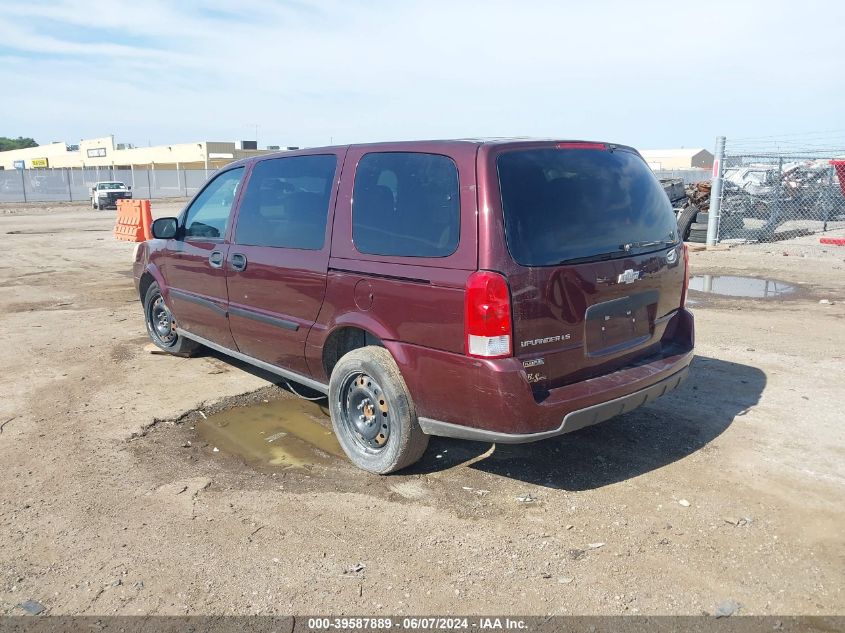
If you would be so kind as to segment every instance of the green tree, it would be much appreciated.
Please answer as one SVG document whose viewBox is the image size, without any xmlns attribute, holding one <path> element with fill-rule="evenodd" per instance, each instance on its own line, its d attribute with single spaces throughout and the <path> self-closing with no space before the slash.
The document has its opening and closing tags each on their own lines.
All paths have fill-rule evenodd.
<svg viewBox="0 0 845 633">
<path fill-rule="evenodd" d="M 6 151 L 33 147 L 37 147 L 38 143 L 32 138 L 25 138 L 20 136 L 16 139 L 4 137 L 0 137 L 0 151 Z"/>
</svg>

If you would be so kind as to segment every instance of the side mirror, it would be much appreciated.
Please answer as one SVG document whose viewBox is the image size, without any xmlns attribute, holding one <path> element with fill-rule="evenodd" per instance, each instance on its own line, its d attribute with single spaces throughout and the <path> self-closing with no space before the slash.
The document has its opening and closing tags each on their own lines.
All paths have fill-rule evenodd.
<svg viewBox="0 0 845 633">
<path fill-rule="evenodd" d="M 127 190 L 131 191 L 132 187 L 130 184 L 128 187 L 127 185 Z"/>
<path fill-rule="evenodd" d="M 176 236 L 178 228 L 178 222 L 177 218 L 172 217 L 158 218 L 152 223 L 151 230 L 153 237 L 157 239 L 172 239 Z"/>
</svg>

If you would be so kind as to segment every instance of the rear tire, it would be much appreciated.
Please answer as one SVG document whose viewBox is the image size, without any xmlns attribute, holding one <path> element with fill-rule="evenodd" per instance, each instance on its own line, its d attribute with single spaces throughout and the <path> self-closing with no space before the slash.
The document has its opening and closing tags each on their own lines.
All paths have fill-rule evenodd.
<svg viewBox="0 0 845 633">
<path fill-rule="evenodd" d="M 378 474 L 388 474 L 402 469 L 418 461 L 426 450 L 429 438 L 420 428 L 413 402 L 398 367 L 389 352 L 384 347 L 368 346 L 350 351 L 339 360 L 332 371 L 329 388 L 329 404 L 333 428 L 341 446 L 351 461 L 361 469 Z"/>
<path fill-rule="evenodd" d="M 198 349 L 199 343 L 178 335 L 175 329 L 176 323 L 170 310 L 165 303 L 158 284 L 154 281 L 146 292 L 143 303 L 147 331 L 153 343 L 161 349 L 173 355 L 183 357 L 189 357 Z"/>
</svg>

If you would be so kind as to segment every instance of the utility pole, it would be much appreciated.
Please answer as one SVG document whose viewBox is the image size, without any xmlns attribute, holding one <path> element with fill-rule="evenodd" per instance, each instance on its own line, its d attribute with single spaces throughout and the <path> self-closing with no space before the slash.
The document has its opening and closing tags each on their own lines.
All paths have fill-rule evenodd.
<svg viewBox="0 0 845 633">
<path fill-rule="evenodd" d="M 723 182 L 722 176 L 723 170 L 723 164 L 726 140 L 724 136 L 719 136 L 716 140 L 716 148 L 713 166 L 708 224 L 706 240 L 706 246 L 714 246 L 719 233 L 718 232 Z"/>
</svg>

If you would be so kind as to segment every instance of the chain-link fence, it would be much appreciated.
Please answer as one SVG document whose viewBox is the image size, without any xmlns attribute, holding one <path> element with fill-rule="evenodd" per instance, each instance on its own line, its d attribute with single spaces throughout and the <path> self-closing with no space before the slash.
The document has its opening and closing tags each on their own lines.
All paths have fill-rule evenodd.
<svg viewBox="0 0 845 633">
<path fill-rule="evenodd" d="M 91 188 L 96 182 L 113 181 L 122 182 L 130 187 L 135 198 L 153 199 L 187 197 L 193 196 L 203 185 L 214 170 L 95 168 L 0 170 L 0 202 L 30 202 L 91 201 Z"/>
<path fill-rule="evenodd" d="M 719 242 L 757 242 L 774 241 L 845 227 L 845 182 L 840 182 L 833 156 L 803 155 L 782 153 L 734 154 L 727 151 L 723 161 L 723 177 L 718 234 Z M 707 230 L 699 217 L 691 230 Z"/>
<path fill-rule="evenodd" d="M 719 242 L 732 243 L 773 241 L 836 229 L 845 229 L 845 161 L 832 158 L 845 155 L 845 150 L 827 155 L 767 152 L 749 153 L 732 153 L 728 150 L 722 162 L 723 183 L 717 237 Z M 214 170 L 97 168 L 84 168 L 9 170 L 0 170 L 0 202 L 55 202 L 64 201 L 91 202 L 91 186 L 100 181 L 120 181 L 131 187 L 134 198 L 157 199 L 194 196 Z M 664 180 L 681 179 L 686 186 L 686 202 L 677 202 L 679 228 L 687 241 L 705 242 L 709 217 L 710 170 L 659 170 L 654 173 Z"/>
</svg>

